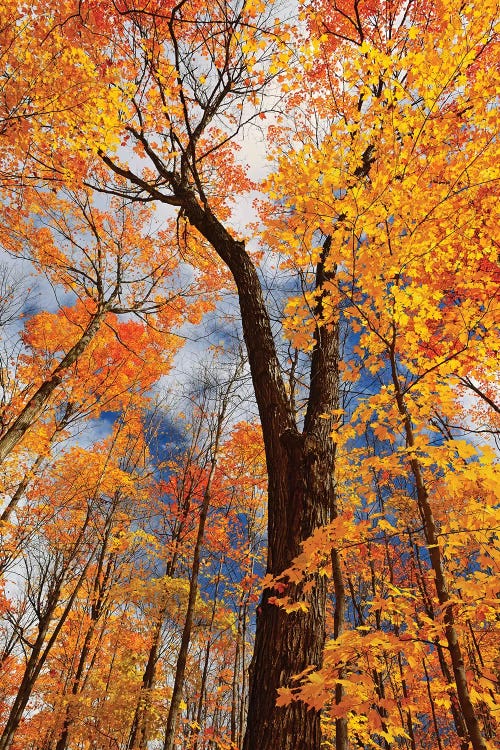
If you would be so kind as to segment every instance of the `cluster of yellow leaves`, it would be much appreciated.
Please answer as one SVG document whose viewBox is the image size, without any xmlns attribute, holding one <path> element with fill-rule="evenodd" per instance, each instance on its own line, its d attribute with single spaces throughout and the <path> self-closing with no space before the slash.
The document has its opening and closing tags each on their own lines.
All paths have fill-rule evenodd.
<svg viewBox="0 0 500 750">
<path fill-rule="evenodd" d="M 373 357 L 390 348 L 394 333 L 397 354 L 404 366 L 418 378 L 434 367 L 444 375 L 488 361 L 494 370 L 498 314 L 494 207 L 498 200 L 498 140 L 496 136 L 496 85 L 489 63 L 494 57 L 497 41 L 492 27 L 496 18 L 496 4 L 490 3 L 480 17 L 453 3 L 436 10 L 436 37 L 431 26 L 421 35 L 416 27 L 398 29 L 398 36 L 390 40 L 366 37 L 358 48 L 344 43 L 332 51 L 333 36 L 322 25 L 320 60 L 329 72 L 329 83 L 323 85 L 320 68 L 309 75 L 318 83 L 310 96 L 324 118 L 326 134 L 318 141 L 313 128 L 290 134 L 289 146 L 282 139 L 275 148 L 280 168 L 266 183 L 270 196 L 280 196 L 281 208 L 268 218 L 266 241 L 305 273 L 310 269 L 319 234 L 332 236 L 331 266 L 339 266 L 334 283 L 327 287 L 331 296 L 330 312 L 322 317 L 334 320 L 339 301 L 354 330 L 363 328 L 364 346 Z M 295 346 L 308 351 L 315 324 L 312 303 L 306 297 L 291 299 L 286 309 L 285 330 Z M 341 21 L 341 14 L 324 7 L 317 19 L 332 16 L 331 29 Z M 357 377 L 352 367 L 346 377 Z"/>
</svg>

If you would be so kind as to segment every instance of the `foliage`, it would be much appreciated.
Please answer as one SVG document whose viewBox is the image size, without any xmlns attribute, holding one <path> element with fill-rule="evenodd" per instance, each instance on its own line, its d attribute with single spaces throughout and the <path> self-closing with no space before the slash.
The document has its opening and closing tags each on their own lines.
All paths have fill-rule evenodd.
<svg viewBox="0 0 500 750">
<path fill-rule="evenodd" d="M 243 748 L 253 634 L 273 607 L 293 628 L 309 618 L 328 585 L 325 653 L 291 679 L 279 677 L 275 717 L 290 717 L 299 704 L 322 714 L 323 746 L 346 750 L 345 730 L 353 746 L 491 750 L 498 746 L 499 627 L 498 404 L 498 206 L 499 196 L 498 84 L 495 75 L 500 24 L 495 0 L 477 5 L 456 0 L 299 2 L 296 22 L 276 2 L 181 3 L 90 0 L 26 4 L 9 0 L 0 8 L 0 131 L 1 249 L 15 263 L 26 263 L 52 297 L 35 310 L 20 300 L 16 280 L 5 272 L 0 281 L 0 444 L 2 511 L 0 523 L 0 749 L 62 750 L 82 747 L 142 750 L 154 742 L 193 748 Z M 236 288 L 262 426 L 255 422 L 238 376 L 229 376 L 217 347 L 210 367 L 228 382 L 208 378 L 184 400 L 180 416 L 154 406 L 161 379 L 174 368 L 182 340 L 209 312 L 219 332 L 224 324 L 221 300 Z M 334 473 L 323 464 L 322 487 L 334 487 L 332 508 L 301 538 L 292 535 L 307 521 L 271 511 L 277 464 L 286 453 L 304 473 L 287 477 L 290 500 L 319 479 L 326 452 L 334 456 Z M 261 180 L 250 179 L 248 138 L 259 131 L 266 140 L 268 167 Z M 267 499 L 270 511 L 267 575 L 262 574 Z M 310 424 L 320 424 L 330 447 L 321 449 Z M 172 447 L 160 428 L 163 418 L 178 444 Z M 244 209 L 256 195 L 257 223 Z"/>
</svg>

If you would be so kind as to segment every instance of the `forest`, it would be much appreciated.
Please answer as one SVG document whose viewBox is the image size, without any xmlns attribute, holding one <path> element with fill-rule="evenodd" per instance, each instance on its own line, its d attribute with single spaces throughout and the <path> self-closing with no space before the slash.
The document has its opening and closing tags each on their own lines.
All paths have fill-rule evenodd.
<svg viewBox="0 0 500 750">
<path fill-rule="evenodd" d="M 500 144 L 498 135 L 500 6 L 493 0 L 123 0 L 2 0 L 0 18 L 0 750 L 498 750 L 500 743 L 499 259 Z"/>
</svg>

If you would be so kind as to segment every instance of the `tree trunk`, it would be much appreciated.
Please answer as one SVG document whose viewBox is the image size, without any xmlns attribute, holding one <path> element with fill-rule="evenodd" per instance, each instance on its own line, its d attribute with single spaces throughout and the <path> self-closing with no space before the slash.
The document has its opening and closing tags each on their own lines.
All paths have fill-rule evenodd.
<svg viewBox="0 0 500 750">
<path fill-rule="evenodd" d="M 31 696 L 34 686 L 42 668 L 70 612 L 77 594 L 85 578 L 92 557 L 89 557 L 49 639 L 45 642 L 51 622 L 59 600 L 59 595 L 65 580 L 60 580 L 51 596 L 42 619 L 38 627 L 38 634 L 26 666 L 16 698 L 12 706 L 0 739 L 0 750 L 9 750 Z"/>
<path fill-rule="evenodd" d="M 203 662 L 203 666 L 200 685 L 199 697 L 197 702 L 195 718 L 195 724 L 198 726 L 194 728 L 192 736 L 192 750 L 197 750 L 198 744 L 198 737 L 202 722 L 203 712 L 205 701 L 206 686 L 208 677 L 210 657 L 211 653 L 213 628 L 217 609 L 219 588 L 221 577 L 221 572 L 224 559 L 222 556 L 219 561 L 219 566 L 214 590 L 212 598 L 212 608 L 210 622 L 207 631 L 207 642 Z"/>
<path fill-rule="evenodd" d="M 417 501 L 423 522 L 425 538 L 435 578 L 436 595 L 444 613 L 445 636 L 451 661 L 458 699 L 471 744 L 474 750 L 487 750 L 486 741 L 482 735 L 478 719 L 470 697 L 465 666 L 459 641 L 445 571 L 434 518 L 420 464 L 417 458 L 411 458 L 409 462 L 415 482 Z M 413 427 L 400 386 L 393 344 L 390 354 L 392 376 L 398 410 L 403 420 L 407 446 L 413 447 L 415 443 Z"/>
<path fill-rule="evenodd" d="M 174 683 L 167 720 L 164 744 L 164 750 L 174 750 L 176 729 L 182 696 L 188 652 L 190 643 L 198 588 L 198 581 L 201 562 L 201 556 L 206 522 L 211 499 L 212 484 L 217 464 L 221 437 L 232 382 L 230 382 L 228 389 L 223 399 L 217 421 L 209 472 L 200 510 L 197 536 L 194 549 L 189 590 L 188 603 L 177 661 Z"/>
<path fill-rule="evenodd" d="M 186 217 L 211 244 L 233 274 L 237 286 L 244 335 L 255 393 L 262 425 L 268 475 L 268 550 L 267 573 L 279 576 L 301 551 L 301 544 L 319 527 L 329 522 L 335 507 L 334 475 L 335 446 L 331 438 L 332 420 L 323 417 L 338 407 L 339 389 L 338 362 L 338 333 L 336 325 L 322 323 L 322 296 L 317 302 L 315 342 L 311 364 L 309 397 L 303 432 L 299 432 L 285 388 L 261 286 L 255 268 L 242 243 L 234 239 L 207 208 L 202 208 L 190 193 L 183 206 Z M 244 750 L 321 750 L 320 713 L 298 701 L 284 707 L 277 707 L 278 688 L 290 685 L 291 678 L 310 665 L 321 667 L 325 635 L 326 581 L 317 575 L 315 587 L 305 598 L 298 589 L 286 591 L 308 602 L 308 611 L 288 614 L 268 601 L 275 591 L 266 589 L 258 610 L 254 655 L 250 672 L 249 705 Z M 316 286 L 319 290 L 331 273 L 326 267 L 332 240 L 327 238 L 317 271 Z"/>
<path fill-rule="evenodd" d="M 319 296 L 316 312 L 317 327 L 311 365 L 309 398 L 303 433 L 299 431 L 292 406 L 287 395 L 262 289 L 254 263 L 246 251 L 244 242 L 236 240 L 213 214 L 204 195 L 200 192 L 201 204 L 181 174 L 169 173 L 167 177 L 171 194 L 163 193 L 101 153 L 104 163 L 118 175 L 131 182 L 141 191 L 149 192 L 153 200 L 181 207 L 183 215 L 211 245 L 231 272 L 237 287 L 243 331 L 263 434 L 268 474 L 268 552 L 267 571 L 273 575 L 280 575 L 301 550 L 301 544 L 317 528 L 331 519 L 335 501 L 333 476 L 335 453 L 332 439 L 333 419 L 323 418 L 338 407 L 338 326 L 323 321 L 322 292 Z M 286 707 L 276 708 L 277 688 L 289 685 L 291 677 L 311 665 L 321 666 L 324 641 L 326 589 L 324 579 L 318 577 L 315 588 L 308 595 L 309 611 L 288 615 L 268 601 L 272 591 L 264 591 L 257 621 L 255 649 L 250 687 L 248 721 L 243 750 L 320 750 L 321 737 L 319 713 L 298 702 Z M 328 237 L 317 271 L 316 286 L 319 290 L 332 271 L 327 261 L 331 243 Z M 151 152 L 148 142 L 141 134 L 131 130 L 136 138 Z"/>
<path fill-rule="evenodd" d="M 127 750 L 146 750 L 148 739 L 148 715 L 151 699 L 151 692 L 154 687 L 156 675 L 156 669 L 161 641 L 162 628 L 169 606 L 169 599 L 168 592 L 164 592 L 160 609 L 154 627 L 152 640 L 145 669 L 143 674 L 141 687 L 127 744 Z M 181 538 L 187 522 L 192 501 L 193 486 L 190 484 L 187 491 L 182 490 L 181 496 L 183 509 L 180 521 L 176 525 L 173 535 L 174 547 L 171 558 L 167 563 L 165 569 L 165 577 L 173 578 L 176 568 L 181 545 Z M 198 437 L 201 429 L 201 419 L 198 428 Z"/>
<path fill-rule="evenodd" d="M 113 556 L 110 557 L 104 571 L 104 564 L 112 528 L 112 517 L 106 524 L 104 537 L 98 561 L 97 570 L 93 585 L 93 595 L 97 598 L 91 606 L 90 617 L 90 622 L 85 635 L 76 670 L 71 687 L 71 696 L 76 699 L 82 688 L 82 682 L 88 657 L 90 653 L 92 640 L 98 624 L 104 610 L 108 583 L 110 579 L 113 560 Z M 66 707 L 65 716 L 55 750 L 66 750 L 69 740 L 70 731 L 75 719 L 71 702 Z"/>
<path fill-rule="evenodd" d="M 161 608 L 154 626 L 152 643 L 151 644 L 145 669 L 143 674 L 141 688 L 127 744 L 127 750 L 145 750 L 147 743 L 147 714 L 149 706 L 151 690 L 154 686 L 155 677 L 163 623 L 166 615 L 167 607 L 165 604 Z"/>
<path fill-rule="evenodd" d="M 0 750 L 8 750 L 11 746 L 25 710 L 32 693 L 34 684 L 41 669 L 43 663 L 41 656 L 53 609 L 44 618 L 43 622 L 39 623 L 39 631 L 35 642 L 33 646 L 15 699 L 11 708 L 0 739 Z"/>
<path fill-rule="evenodd" d="M 51 374 L 41 385 L 25 405 L 20 413 L 13 423 L 0 438 L 0 464 L 21 440 L 29 428 L 37 421 L 54 392 L 62 382 L 66 370 L 74 364 L 83 353 L 97 333 L 107 309 L 104 305 L 92 318 L 81 337 L 67 353 Z"/>
<path fill-rule="evenodd" d="M 16 509 L 33 477 L 36 476 L 46 457 L 44 453 L 38 455 L 29 470 L 18 485 L 9 502 L 0 516 L 0 523 L 9 521 L 12 514 Z M 74 403 L 68 402 L 66 405 L 65 411 L 61 419 L 57 421 L 54 429 L 48 441 L 48 447 L 52 446 L 56 438 L 68 425 L 73 413 L 74 407 Z M 2 563 L 0 560 L 0 573 Z"/>
<path fill-rule="evenodd" d="M 334 586 L 335 598 L 334 621 L 334 638 L 336 639 L 340 637 L 344 631 L 346 604 L 345 588 L 343 578 L 339 554 L 334 548 L 331 553 L 332 569 L 332 575 Z M 343 717 L 338 717 L 335 721 L 335 750 L 346 750 L 348 747 L 348 731 L 347 718 Z M 335 687 L 335 701 L 337 705 L 341 703 L 344 692 L 342 684 L 338 683 Z M 342 679 L 344 675 L 341 670 L 338 676 Z"/>
</svg>

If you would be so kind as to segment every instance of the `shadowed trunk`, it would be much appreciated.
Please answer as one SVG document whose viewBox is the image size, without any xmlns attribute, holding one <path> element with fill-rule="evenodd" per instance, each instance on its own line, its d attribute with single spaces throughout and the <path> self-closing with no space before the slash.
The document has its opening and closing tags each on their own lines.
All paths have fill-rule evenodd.
<svg viewBox="0 0 500 750">
<path fill-rule="evenodd" d="M 231 272 L 237 287 L 243 331 L 263 434 L 268 475 L 268 552 L 267 571 L 274 576 L 280 575 L 301 551 L 301 544 L 316 528 L 330 521 L 335 510 L 334 474 L 335 446 L 331 438 L 333 423 L 332 410 L 339 408 L 338 325 L 323 320 L 323 283 L 335 272 L 328 260 L 332 238 L 327 238 L 317 270 L 316 287 L 319 291 L 315 313 L 317 325 L 311 362 L 309 398 L 303 432 L 299 431 L 292 406 L 286 391 L 262 289 L 254 263 L 246 251 L 244 242 L 236 240 L 213 214 L 201 191 L 201 204 L 180 174 L 168 173 L 167 177 L 171 194 L 164 194 L 101 152 L 102 160 L 118 175 L 135 185 L 140 193 L 145 190 L 153 200 L 182 207 L 183 215 L 211 245 Z M 312 665 L 321 666 L 325 634 L 326 582 L 318 576 L 315 588 L 305 597 L 298 591 L 286 591 L 308 601 L 308 611 L 289 615 L 269 602 L 272 591 L 264 591 L 257 621 L 255 648 L 250 679 L 248 717 L 243 750 L 321 750 L 320 714 L 299 701 L 285 707 L 276 707 L 277 688 L 290 685 L 290 678 Z M 158 169 L 162 169 L 143 134 L 130 128 L 130 132 L 142 143 Z"/>
<path fill-rule="evenodd" d="M 338 407 L 338 334 L 336 325 L 322 325 L 322 300 L 320 295 L 316 311 L 317 327 L 311 364 L 309 400 L 303 432 L 299 432 L 285 388 L 259 280 L 255 268 L 242 243 L 234 240 L 212 214 L 190 198 L 184 205 L 185 215 L 212 245 L 231 270 L 237 286 L 244 334 L 264 438 L 268 475 L 268 553 L 267 572 L 275 576 L 281 574 L 301 551 L 301 544 L 317 528 L 330 520 L 335 509 L 334 474 L 335 446 L 331 438 L 332 423 L 325 415 Z M 258 611 L 254 656 L 251 667 L 248 718 L 243 750 L 319 750 L 321 742 L 320 714 L 299 701 L 284 707 L 275 706 L 279 687 L 289 686 L 292 677 L 312 665 L 321 666 L 325 635 L 326 581 L 318 577 L 315 588 L 305 597 L 296 589 L 286 593 L 308 601 L 308 611 L 288 614 L 268 601 L 274 590 L 265 590 Z M 319 290 L 329 275 L 325 268 L 331 244 L 328 237 L 318 269 L 316 285 Z"/>
</svg>

